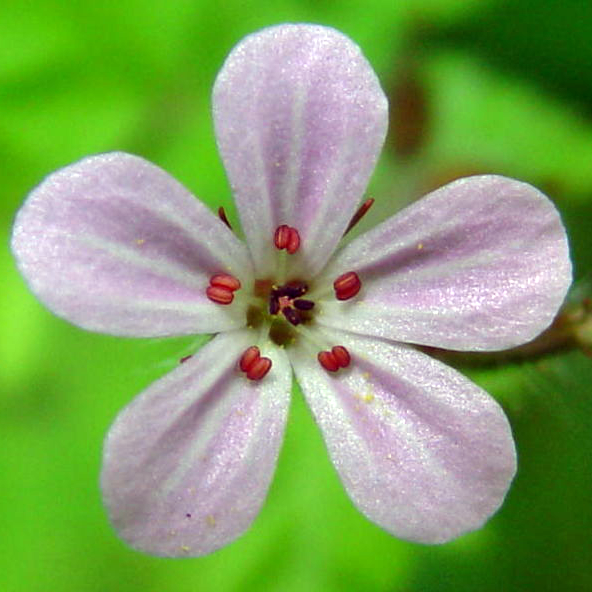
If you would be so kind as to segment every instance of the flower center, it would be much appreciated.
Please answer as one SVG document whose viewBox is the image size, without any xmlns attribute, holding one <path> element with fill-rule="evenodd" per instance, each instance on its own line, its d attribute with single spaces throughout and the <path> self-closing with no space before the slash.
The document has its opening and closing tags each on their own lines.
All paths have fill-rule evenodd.
<svg viewBox="0 0 592 592">
<path fill-rule="evenodd" d="M 264 341 L 266 336 L 279 347 L 288 347 L 293 343 L 299 334 L 303 334 L 320 348 L 317 355 L 318 363 L 329 372 L 335 372 L 350 365 L 351 357 L 347 349 L 341 345 L 335 345 L 328 349 L 322 349 L 328 345 L 305 329 L 305 325 L 312 321 L 316 302 L 306 296 L 309 291 L 308 283 L 300 279 L 278 282 L 268 279 L 257 279 L 254 283 L 252 298 L 248 298 L 247 315 L 247 325 L 252 328 L 259 329 Z M 235 277 L 227 273 L 216 273 L 210 279 L 206 291 L 207 298 L 219 305 L 232 305 L 235 293 L 241 290 L 241 282 Z M 273 242 L 275 248 L 281 251 L 278 276 L 285 278 L 286 258 L 297 252 L 301 244 L 301 237 L 297 229 L 286 224 L 282 224 L 274 231 Z M 258 345 L 251 345 L 242 355 L 238 363 L 239 369 L 251 380 L 260 380 L 271 370 L 272 362 L 270 358 L 262 356 Z M 337 277 L 333 283 L 334 297 L 340 301 L 349 300 L 358 294 L 362 286 L 359 276 L 353 271 L 349 271 Z M 368 200 L 354 217 L 347 230 L 368 210 L 372 200 Z M 219 217 L 227 223 L 223 210 Z"/>
<path fill-rule="evenodd" d="M 255 280 L 254 295 L 260 304 L 253 303 L 247 309 L 247 323 L 250 327 L 258 329 L 268 327 L 268 335 L 271 341 L 277 345 L 284 347 L 291 345 L 298 336 L 298 331 L 296 327 L 309 323 L 313 317 L 315 302 L 305 297 L 309 289 L 307 282 L 296 280 L 292 280 L 280 285 L 270 280 Z"/>
<path fill-rule="evenodd" d="M 269 315 L 275 315 L 282 314 L 290 324 L 296 326 L 310 319 L 310 311 L 314 308 L 315 304 L 312 300 L 301 298 L 309 291 L 306 283 L 298 280 L 289 282 L 282 286 L 272 286 L 269 298 Z"/>
</svg>

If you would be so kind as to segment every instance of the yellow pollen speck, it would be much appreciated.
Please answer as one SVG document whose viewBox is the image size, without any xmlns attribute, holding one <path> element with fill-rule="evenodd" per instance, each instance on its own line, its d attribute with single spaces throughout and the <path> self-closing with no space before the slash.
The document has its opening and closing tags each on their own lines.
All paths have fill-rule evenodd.
<svg viewBox="0 0 592 592">
<path fill-rule="evenodd" d="M 137 245 L 143 245 L 145 243 L 145 239 L 136 239 L 136 241 L 135 241 Z"/>
<path fill-rule="evenodd" d="M 354 398 L 367 404 L 369 404 L 374 401 L 375 397 L 374 393 L 368 392 L 367 394 L 363 395 L 359 393 L 354 393 Z"/>
<path fill-rule="evenodd" d="M 213 515 L 212 516 L 211 514 L 206 517 L 206 521 L 207 523 L 210 527 L 214 527 L 216 525 L 216 521 Z"/>
<path fill-rule="evenodd" d="M 363 374 L 362 372 L 362 377 L 367 380 L 371 377 L 370 376 L 369 372 L 364 372 Z"/>
<path fill-rule="evenodd" d="M 187 552 L 190 550 L 190 547 L 185 545 L 182 545 L 180 548 L 182 551 Z"/>
<path fill-rule="evenodd" d="M 424 247 L 423 243 L 418 243 L 417 248 L 419 250 L 423 249 L 423 245 Z"/>
</svg>

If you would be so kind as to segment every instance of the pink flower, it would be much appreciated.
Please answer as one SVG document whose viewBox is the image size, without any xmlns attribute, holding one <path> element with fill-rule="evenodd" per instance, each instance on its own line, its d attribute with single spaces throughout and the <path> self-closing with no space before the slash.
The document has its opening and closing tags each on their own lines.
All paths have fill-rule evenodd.
<svg viewBox="0 0 592 592">
<path fill-rule="evenodd" d="M 333 29 L 310 25 L 281 25 L 250 35 L 233 50 L 218 76 L 212 96 L 217 141 L 233 189 L 245 237 L 245 243 L 166 172 L 138 157 L 118 152 L 91 156 L 54 173 L 32 192 L 16 218 L 12 245 L 18 264 L 34 293 L 55 313 L 84 328 L 118 335 L 148 337 L 209 333 L 216 336 L 195 355 L 148 388 L 118 415 L 105 441 L 102 489 L 110 518 L 121 537 L 136 549 L 162 556 L 199 556 L 229 543 L 248 528 L 264 502 L 282 440 L 294 372 L 325 439 L 332 460 L 352 501 L 367 517 L 397 537 L 425 543 L 440 543 L 480 527 L 501 505 L 515 472 L 516 456 L 509 424 L 497 403 L 465 377 L 406 343 L 453 349 L 485 351 L 508 348 L 531 340 L 551 323 L 570 283 L 571 268 L 564 228 L 552 203 L 533 186 L 493 175 L 465 178 L 439 189 L 345 246 L 339 245 L 374 168 L 387 129 L 387 103 L 374 72 L 353 42 Z"/>
</svg>

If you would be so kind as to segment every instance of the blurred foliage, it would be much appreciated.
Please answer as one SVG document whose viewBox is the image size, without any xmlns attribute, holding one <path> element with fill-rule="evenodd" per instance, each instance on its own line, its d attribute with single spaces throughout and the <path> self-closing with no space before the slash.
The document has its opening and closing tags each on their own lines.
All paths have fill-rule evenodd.
<svg viewBox="0 0 592 592">
<path fill-rule="evenodd" d="M 285 21 L 319 22 L 337 27 L 360 43 L 398 108 L 407 110 L 398 120 L 369 192 L 378 203 L 361 225 L 362 230 L 443 181 L 474 172 L 493 172 L 515 176 L 541 187 L 554 198 L 568 225 L 581 298 L 590 297 L 592 161 L 592 4 L 575 0 L 457 0 L 277 1 L 132 0 L 85 2 L 49 0 L 6 0 L 0 9 L 0 99 L 1 227 L 7 244 L 12 218 L 27 191 L 51 171 L 90 153 L 121 149 L 139 154 L 166 168 L 214 208 L 223 204 L 236 224 L 236 214 L 215 146 L 209 107 L 209 88 L 227 52 L 242 36 L 264 26 Z M 192 346 L 191 340 L 147 341 L 118 339 L 85 333 L 50 315 L 28 292 L 6 249 L 0 252 L 4 288 L 0 310 L 0 427 L 3 443 L 0 455 L 0 591 L 240 591 L 247 590 L 456 591 L 575 591 L 592 589 L 591 506 L 592 411 L 590 358 L 576 350 L 521 362 L 471 370 L 469 375 L 503 403 L 513 424 L 520 457 L 520 472 L 503 508 L 485 528 L 444 546 L 426 547 L 397 541 L 363 518 L 349 502 L 327 458 L 319 433 L 296 391 L 286 441 L 268 501 L 251 530 L 232 545 L 206 558 L 178 561 L 156 559 L 133 552 L 117 540 L 104 515 L 97 486 L 102 438 L 115 414 L 131 397 L 168 369 Z M 404 152 L 396 135 L 411 134 Z"/>
</svg>

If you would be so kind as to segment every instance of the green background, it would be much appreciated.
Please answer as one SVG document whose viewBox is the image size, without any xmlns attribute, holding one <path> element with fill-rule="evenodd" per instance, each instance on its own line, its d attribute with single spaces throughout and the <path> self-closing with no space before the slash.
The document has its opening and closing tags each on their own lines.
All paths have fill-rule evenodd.
<svg viewBox="0 0 592 592">
<path fill-rule="evenodd" d="M 215 145 L 210 114 L 210 87 L 227 52 L 246 34 L 267 25 L 288 21 L 318 22 L 339 28 L 362 46 L 391 98 L 394 126 L 368 194 L 378 199 L 362 230 L 439 184 L 464 173 L 493 172 L 520 178 L 541 187 L 556 201 L 570 232 L 577 284 L 569 300 L 577 307 L 591 294 L 592 235 L 589 231 L 592 191 L 592 3 L 580 0 L 492 1 L 487 0 L 345 1 L 208 2 L 201 0 L 5 1 L 0 10 L 0 220 L 6 246 L 14 214 L 29 190 L 51 171 L 89 154 L 120 149 L 138 154 L 166 168 L 213 208 L 223 204 L 235 225 L 237 218 Z M 504 405 L 514 429 L 520 460 L 519 473 L 503 508 L 482 530 L 443 546 L 427 547 L 396 540 L 365 519 L 352 507 L 338 480 L 299 392 L 295 390 L 286 440 L 268 499 L 253 527 L 235 543 L 209 557 L 168 561 L 138 554 L 119 541 L 106 520 L 97 485 L 103 436 L 117 411 L 145 386 L 174 366 L 193 341 L 125 340 L 87 333 L 52 316 L 33 298 L 15 269 L 8 248 L 0 250 L 0 591 L 283 591 L 568 591 L 592 589 L 592 462 L 592 360 L 579 348 L 519 362 L 493 364 L 466 372 Z M 584 345 L 592 341 L 587 317 L 578 328 Z"/>
</svg>

